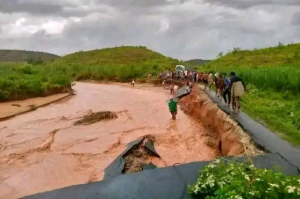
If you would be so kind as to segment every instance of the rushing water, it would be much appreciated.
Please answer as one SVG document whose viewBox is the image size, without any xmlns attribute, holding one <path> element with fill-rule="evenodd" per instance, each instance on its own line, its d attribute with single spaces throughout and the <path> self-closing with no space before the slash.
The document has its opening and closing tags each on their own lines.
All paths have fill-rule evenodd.
<svg viewBox="0 0 300 199">
<path fill-rule="evenodd" d="M 204 130 L 202 125 L 179 110 L 176 122 L 172 120 L 168 110 L 167 101 L 170 96 L 166 91 L 158 87 L 146 87 L 142 89 L 136 89 L 115 85 L 108 85 L 85 83 L 77 83 L 74 89 L 78 92 L 75 96 L 28 113 L 0 123 L 0 198 L 16 198 L 40 192 L 51 190 L 68 186 L 102 180 L 104 169 L 126 148 L 126 144 L 145 135 L 152 134 L 155 138 L 155 147 L 162 160 L 154 163 L 160 167 L 172 165 L 176 163 L 186 163 L 196 161 L 214 159 L 215 153 L 203 143 L 202 137 Z M 82 126 L 74 126 L 73 123 L 91 111 L 96 112 L 105 110 L 117 112 L 118 119 Z"/>
</svg>

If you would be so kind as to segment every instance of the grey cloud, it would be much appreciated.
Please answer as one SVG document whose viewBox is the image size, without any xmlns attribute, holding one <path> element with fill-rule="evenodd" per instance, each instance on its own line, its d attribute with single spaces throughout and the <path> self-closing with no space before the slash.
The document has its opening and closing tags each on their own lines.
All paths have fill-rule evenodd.
<svg viewBox="0 0 300 199">
<path fill-rule="evenodd" d="M 21 12 L 34 14 L 39 15 L 46 15 L 62 13 L 63 12 L 62 7 L 58 5 L 54 5 L 50 4 L 39 3 L 39 1 L 33 2 L 29 2 L 17 0 L 1 0 L 0 5 L 0 12 L 5 13 L 19 13 Z"/>
<path fill-rule="evenodd" d="M 179 1 L 155 0 L 151 1 L 117 0 L 108 1 L 100 0 L 94 1 L 97 5 L 89 5 L 91 1 L 79 0 L 71 4 L 59 4 L 57 0 L 48 1 L 39 0 L 39 6 L 51 5 L 56 6 L 57 10 L 53 10 L 44 16 L 39 16 L 39 11 L 26 15 L 27 22 L 22 25 L 41 25 L 42 21 L 53 20 L 66 20 L 67 24 L 61 34 L 50 34 L 41 27 L 39 31 L 31 34 L 13 36 L 0 27 L 0 42 L 2 48 L 35 50 L 44 51 L 61 55 L 81 50 L 87 50 L 124 45 L 143 45 L 169 56 L 181 59 L 201 58 L 206 59 L 215 58 L 219 52 L 226 52 L 234 47 L 238 47 L 250 49 L 277 45 L 279 41 L 287 43 L 300 41 L 299 26 L 295 26 L 299 21 L 299 15 L 295 14 L 292 20 L 292 14 L 297 11 L 296 7 L 292 12 L 286 5 L 278 6 L 262 6 L 256 8 L 257 12 L 250 9 L 243 10 L 252 6 L 273 3 L 267 0 L 257 1 L 251 0 L 239 6 L 235 5 L 238 0 L 226 1 L 210 1 L 212 4 L 194 0 Z M 2 15 L 0 5 L 0 24 L 6 24 L 15 23 L 22 15 L 18 14 Z M 159 32 L 162 20 L 169 22 L 169 28 Z M 79 16 L 80 21 L 75 22 L 69 16 Z M 19 9 L 19 11 L 30 13 L 31 9 Z M 286 1 L 288 6 L 295 1 Z M 34 0 L 26 1 L 32 5 Z"/>
<path fill-rule="evenodd" d="M 163 5 L 167 3 L 169 1 L 165 0 L 153 0 L 149 1 L 143 0 L 97 0 L 97 2 L 106 4 L 114 6 L 145 6 L 143 7 L 154 6 Z"/>
<path fill-rule="evenodd" d="M 92 12 L 102 12 L 104 8 L 100 5 L 106 6 L 105 5 L 116 7 L 120 9 L 133 11 L 137 9 L 134 8 L 142 9 L 143 8 L 149 8 L 155 6 L 159 6 L 167 4 L 172 4 L 175 2 L 170 2 L 166 0 L 153 0 L 149 1 L 143 0 L 97 0 L 93 1 L 81 0 L 82 4 L 71 3 L 71 1 L 65 2 L 67 1 L 62 1 L 54 0 L 56 1 L 34 0 L 1 0 L 0 5 L 0 12 L 5 13 L 27 13 L 35 15 L 55 15 L 67 17 L 70 16 L 85 16 Z M 88 9 L 84 8 L 83 10 L 82 6 L 90 6 Z M 143 12 L 147 12 L 147 10 L 143 10 Z"/>
<path fill-rule="evenodd" d="M 293 15 L 292 21 L 292 24 L 297 25 L 299 25 L 300 27 L 300 12 L 296 13 Z"/>
<path fill-rule="evenodd" d="M 247 9 L 251 7 L 263 5 L 299 5 L 299 0 L 227 0 L 229 1 L 221 0 L 203 0 L 208 3 L 220 5 L 230 7 L 241 9 Z"/>
</svg>

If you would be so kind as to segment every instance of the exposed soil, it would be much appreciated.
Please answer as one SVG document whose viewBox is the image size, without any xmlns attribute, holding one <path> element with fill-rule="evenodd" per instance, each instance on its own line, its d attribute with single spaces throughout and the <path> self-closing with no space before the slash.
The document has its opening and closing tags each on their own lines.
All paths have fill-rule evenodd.
<svg viewBox="0 0 300 199">
<path fill-rule="evenodd" d="M 125 174 L 130 173 L 139 172 L 143 170 L 143 164 L 148 164 L 152 163 L 153 159 L 157 159 L 157 161 L 160 161 L 160 157 L 159 157 L 144 146 L 150 140 L 154 141 L 153 140 L 153 138 L 144 138 L 142 142 L 132 148 L 128 153 L 123 156 L 123 157 L 125 161 L 125 166 L 123 172 Z"/>
<path fill-rule="evenodd" d="M 81 119 L 75 122 L 74 125 L 87 125 L 95 123 L 101 121 L 106 120 L 110 120 L 118 118 L 117 114 L 114 113 L 109 111 L 99 111 L 101 112 L 93 113 L 94 112 L 89 113 L 86 115 Z"/>
<path fill-rule="evenodd" d="M 210 139 L 206 139 L 206 145 L 217 151 L 220 155 L 225 156 L 242 156 L 246 155 L 251 156 L 255 155 L 264 154 L 264 152 L 256 148 L 256 147 L 251 137 L 244 132 L 241 127 L 216 105 L 198 85 L 194 85 L 191 94 L 181 100 L 180 103 L 182 110 L 186 113 L 192 116 L 198 120 L 206 127 L 211 129 L 211 131 L 206 131 L 204 135 Z"/>
</svg>

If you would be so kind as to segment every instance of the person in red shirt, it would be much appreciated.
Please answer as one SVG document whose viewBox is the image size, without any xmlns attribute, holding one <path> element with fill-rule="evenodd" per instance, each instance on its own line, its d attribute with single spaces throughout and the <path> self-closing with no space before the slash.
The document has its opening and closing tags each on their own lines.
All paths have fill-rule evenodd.
<svg viewBox="0 0 300 199">
<path fill-rule="evenodd" d="M 198 82 L 202 82 L 202 73 L 198 73 Z"/>
</svg>

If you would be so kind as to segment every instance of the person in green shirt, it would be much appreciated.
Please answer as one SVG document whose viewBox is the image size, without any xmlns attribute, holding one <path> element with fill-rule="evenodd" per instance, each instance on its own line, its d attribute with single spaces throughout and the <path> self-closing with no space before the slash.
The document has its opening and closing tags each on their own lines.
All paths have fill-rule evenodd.
<svg viewBox="0 0 300 199">
<path fill-rule="evenodd" d="M 172 99 L 170 99 L 170 102 L 168 104 L 170 113 L 172 114 L 172 119 L 176 120 L 174 119 L 176 119 L 177 111 L 177 102 L 176 102 Z"/>
</svg>

